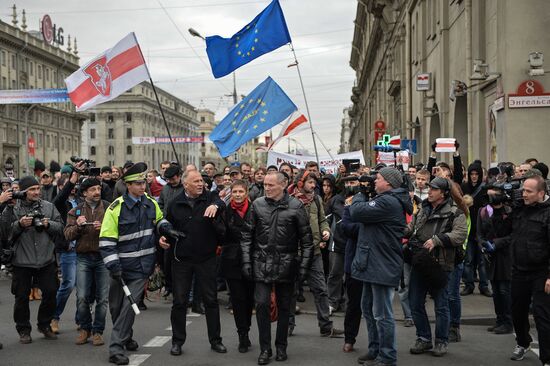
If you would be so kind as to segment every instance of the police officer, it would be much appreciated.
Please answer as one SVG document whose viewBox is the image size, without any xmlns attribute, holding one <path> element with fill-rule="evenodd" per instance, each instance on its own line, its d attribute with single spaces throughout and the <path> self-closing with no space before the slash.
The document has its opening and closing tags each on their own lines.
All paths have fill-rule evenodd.
<svg viewBox="0 0 550 366">
<path fill-rule="evenodd" d="M 148 277 L 153 273 L 155 262 L 155 247 L 156 241 L 155 226 L 161 223 L 163 215 L 156 201 L 145 193 L 147 164 L 143 163 L 137 163 L 128 168 L 122 178 L 127 186 L 127 192 L 113 201 L 105 213 L 101 228 L 99 241 L 100 253 L 112 279 L 110 284 L 109 301 L 110 312 L 113 322 L 113 329 L 111 335 L 109 350 L 110 355 L 109 362 L 119 365 L 125 365 L 129 363 L 129 359 L 124 354 L 124 348 L 129 351 L 135 351 L 138 347 L 137 342 L 132 339 L 132 327 L 135 315 L 124 293 L 121 282 L 122 278 L 138 303 L 141 299 Z"/>
</svg>

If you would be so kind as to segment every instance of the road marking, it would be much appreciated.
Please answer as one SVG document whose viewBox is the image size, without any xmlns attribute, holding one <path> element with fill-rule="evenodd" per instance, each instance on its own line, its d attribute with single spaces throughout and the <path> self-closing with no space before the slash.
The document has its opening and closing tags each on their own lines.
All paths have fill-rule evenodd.
<svg viewBox="0 0 550 366">
<path fill-rule="evenodd" d="M 129 357 L 129 366 L 138 366 L 151 356 L 151 354 L 130 354 Z"/>
<path fill-rule="evenodd" d="M 172 337 L 168 336 L 156 336 L 153 338 L 142 347 L 161 347 L 169 341 L 170 341 Z"/>
<path fill-rule="evenodd" d="M 192 313 L 193 312 L 189 313 L 188 312 L 187 317 L 200 317 L 201 315 L 202 314 Z"/>
<path fill-rule="evenodd" d="M 172 331 L 172 326 L 169 326 L 169 327 L 164 330 L 171 331 Z M 186 326 L 190 325 L 192 322 L 193 321 L 186 321 Z"/>
</svg>

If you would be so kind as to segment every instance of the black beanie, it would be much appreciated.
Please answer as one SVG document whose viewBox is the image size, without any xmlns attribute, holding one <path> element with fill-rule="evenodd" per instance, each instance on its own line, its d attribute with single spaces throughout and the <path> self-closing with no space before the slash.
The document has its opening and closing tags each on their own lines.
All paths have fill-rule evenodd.
<svg viewBox="0 0 550 366">
<path fill-rule="evenodd" d="M 85 191 L 91 187 L 101 185 L 101 183 L 98 179 L 94 178 L 87 178 L 80 184 L 80 188 L 81 192 L 84 192 Z"/>
<path fill-rule="evenodd" d="M 31 187 L 39 184 L 38 180 L 33 176 L 23 176 L 19 181 L 20 191 L 24 191 Z"/>
</svg>

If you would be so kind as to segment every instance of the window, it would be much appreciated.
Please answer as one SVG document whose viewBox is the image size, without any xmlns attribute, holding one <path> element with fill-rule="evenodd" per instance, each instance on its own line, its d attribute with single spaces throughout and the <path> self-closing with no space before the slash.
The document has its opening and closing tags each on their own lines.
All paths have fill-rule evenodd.
<svg viewBox="0 0 550 366">
<path fill-rule="evenodd" d="M 5 51 L 1 51 L 1 59 L 2 57 L 1 62 L 2 66 L 6 66 L 6 53 Z"/>
<path fill-rule="evenodd" d="M 16 85 L 16 81 L 14 80 L 12 80 L 12 85 L 11 89 L 17 89 Z"/>
<path fill-rule="evenodd" d="M 51 138 L 49 134 L 46 136 L 47 142 L 47 147 L 50 148 L 51 148 Z"/>
<path fill-rule="evenodd" d="M 132 146 L 130 145 L 128 145 L 126 149 L 126 153 L 129 155 L 133 154 L 132 153 Z"/>
<path fill-rule="evenodd" d="M 127 139 L 131 139 L 132 137 L 132 130 L 131 128 L 127 128 L 126 131 L 126 137 Z"/>
<path fill-rule="evenodd" d="M 63 137 L 61 137 L 61 149 L 64 150 L 65 148 L 65 138 Z"/>
<path fill-rule="evenodd" d="M 40 79 L 42 79 L 42 65 L 38 65 L 37 70 L 39 80 Z"/>
<path fill-rule="evenodd" d="M 108 128 L 108 139 L 114 139 L 114 129 L 110 128 L 109 130 Z"/>
<path fill-rule="evenodd" d="M 96 137 L 95 129 L 90 129 L 90 139 L 95 139 Z"/>
<path fill-rule="evenodd" d="M 6 77 L 2 77 L 2 81 L 1 88 L 5 90 L 6 88 L 7 90 L 7 79 Z"/>
<path fill-rule="evenodd" d="M 200 120 L 201 122 L 205 122 L 205 117 L 203 116 L 201 116 Z"/>
<path fill-rule="evenodd" d="M 33 76 L 34 74 L 34 64 L 31 60 L 30 65 L 30 75 Z"/>
<path fill-rule="evenodd" d="M 49 81 L 50 79 L 50 70 L 47 68 L 45 68 L 45 77 L 46 81 Z"/>
<path fill-rule="evenodd" d="M 16 55 L 14 54 L 12 54 L 12 60 L 11 65 L 12 69 L 15 69 L 16 67 Z"/>
<path fill-rule="evenodd" d="M 96 121 L 96 117 L 95 113 L 91 113 L 90 116 L 90 122 L 94 122 Z"/>
<path fill-rule="evenodd" d="M 109 155 L 113 155 L 114 153 L 114 148 L 113 146 L 109 146 L 108 149 L 108 153 Z"/>
<path fill-rule="evenodd" d="M 107 117 L 107 122 L 111 122 L 110 123 L 114 122 L 114 117 L 112 113 L 109 113 Z"/>
<path fill-rule="evenodd" d="M 94 146 L 93 145 L 90 149 L 90 155 L 92 156 L 96 155 L 96 147 Z"/>
<path fill-rule="evenodd" d="M 132 120 L 132 113 L 130 112 L 126 112 L 126 122 L 131 122 Z"/>
</svg>

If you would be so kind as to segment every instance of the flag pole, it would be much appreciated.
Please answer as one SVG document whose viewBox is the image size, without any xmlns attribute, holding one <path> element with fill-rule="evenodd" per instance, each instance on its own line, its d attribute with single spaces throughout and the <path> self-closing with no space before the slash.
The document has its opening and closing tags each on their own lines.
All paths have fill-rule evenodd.
<svg viewBox="0 0 550 366">
<path fill-rule="evenodd" d="M 322 145 L 324 149 L 325 149 L 329 156 L 330 156 L 331 160 L 334 160 L 334 158 L 330 151 L 326 146 L 323 141 L 320 137 L 318 133 L 315 130 L 314 132 L 316 136 L 317 134 L 317 137 Z"/>
<path fill-rule="evenodd" d="M 170 142 L 172 148 L 177 162 L 180 167 L 182 167 L 176 150 L 168 124 L 166 120 L 162 106 L 154 83 L 150 74 L 147 66 L 140 46 L 134 33 L 132 32 L 142 58 L 144 61 L 149 78 L 158 106 L 165 126 Z"/>
<path fill-rule="evenodd" d="M 294 57 L 295 63 L 288 66 L 296 66 L 302 91 L 304 98 L 306 109 L 307 114 L 313 142 L 314 146 L 317 163 L 320 169 L 319 157 L 316 142 L 315 135 L 312 126 L 312 122 L 309 108 L 306 95 L 300 70 L 299 65 L 294 48 L 292 42 L 290 42 L 289 45 Z"/>
</svg>

